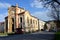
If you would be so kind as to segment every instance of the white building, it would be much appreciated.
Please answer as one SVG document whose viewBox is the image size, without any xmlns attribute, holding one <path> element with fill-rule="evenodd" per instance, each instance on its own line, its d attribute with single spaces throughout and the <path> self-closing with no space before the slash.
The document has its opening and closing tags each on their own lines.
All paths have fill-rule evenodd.
<svg viewBox="0 0 60 40">
<path fill-rule="evenodd" d="M 39 30 L 43 30 L 41 29 L 45 30 L 44 29 L 45 22 L 41 20 L 39 20 Z"/>
</svg>

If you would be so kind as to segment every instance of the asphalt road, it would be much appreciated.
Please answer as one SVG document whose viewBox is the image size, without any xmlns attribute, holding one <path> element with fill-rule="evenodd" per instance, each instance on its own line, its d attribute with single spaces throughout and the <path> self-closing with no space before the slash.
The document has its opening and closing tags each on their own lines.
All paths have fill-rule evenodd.
<svg viewBox="0 0 60 40">
<path fill-rule="evenodd" d="M 29 34 L 25 34 L 13 35 L 8 36 L 4 37 L 0 37 L 0 40 L 53 40 L 55 35 L 53 34 L 55 33 L 49 32 L 37 32 L 35 33 Z"/>
</svg>

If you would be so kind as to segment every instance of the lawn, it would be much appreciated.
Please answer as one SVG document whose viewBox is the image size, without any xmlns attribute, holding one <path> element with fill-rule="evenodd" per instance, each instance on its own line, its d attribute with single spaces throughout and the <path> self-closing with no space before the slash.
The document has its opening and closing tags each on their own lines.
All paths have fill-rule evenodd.
<svg viewBox="0 0 60 40">
<path fill-rule="evenodd" d="M 55 40 L 60 40 L 60 32 L 56 32 L 55 36 Z"/>
<path fill-rule="evenodd" d="M 0 37 L 3 36 L 7 36 L 16 34 L 13 32 L 11 33 L 0 33 Z"/>
<path fill-rule="evenodd" d="M 7 33 L 0 33 L 0 36 L 8 36 Z"/>
</svg>

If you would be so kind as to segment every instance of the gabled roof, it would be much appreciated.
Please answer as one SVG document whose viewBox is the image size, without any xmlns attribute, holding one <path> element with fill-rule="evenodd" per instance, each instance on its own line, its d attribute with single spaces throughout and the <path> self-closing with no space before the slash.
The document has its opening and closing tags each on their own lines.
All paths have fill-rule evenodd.
<svg viewBox="0 0 60 40">
<path fill-rule="evenodd" d="M 5 19 L 9 17 L 7 16 L 6 16 Z"/>
<path fill-rule="evenodd" d="M 24 9 L 25 8 L 19 7 L 18 8 Z M 10 7 L 16 7 L 16 6 L 11 5 L 13 6 Z"/>
</svg>

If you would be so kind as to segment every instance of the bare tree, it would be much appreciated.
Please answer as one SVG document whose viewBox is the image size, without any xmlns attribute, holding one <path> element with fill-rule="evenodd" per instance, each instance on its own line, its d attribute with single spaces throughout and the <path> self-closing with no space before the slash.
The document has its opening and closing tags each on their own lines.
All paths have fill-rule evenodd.
<svg viewBox="0 0 60 40">
<path fill-rule="evenodd" d="M 41 1 L 45 3 L 46 4 L 53 4 L 55 2 L 59 4 L 60 6 L 60 1 L 58 0 L 38 0 L 38 1 L 42 2 Z"/>
<path fill-rule="evenodd" d="M 60 0 L 38 0 L 39 2 L 43 2 L 44 7 L 48 8 L 48 7 L 51 7 L 51 14 L 49 14 L 50 16 L 51 17 L 54 18 L 56 20 L 57 29 L 60 28 Z M 60 29 L 59 30 L 60 30 Z"/>
</svg>

